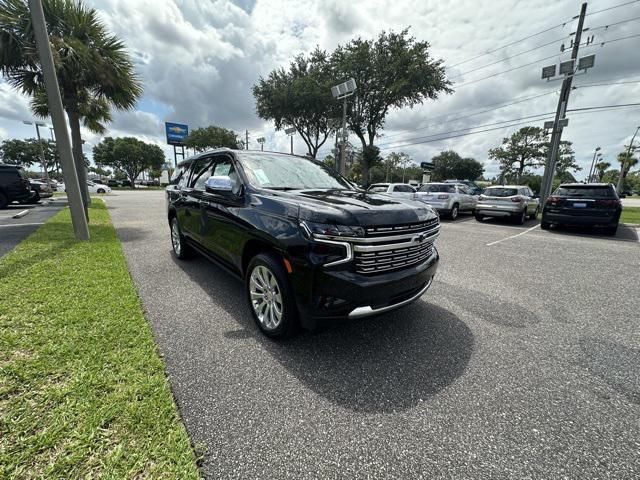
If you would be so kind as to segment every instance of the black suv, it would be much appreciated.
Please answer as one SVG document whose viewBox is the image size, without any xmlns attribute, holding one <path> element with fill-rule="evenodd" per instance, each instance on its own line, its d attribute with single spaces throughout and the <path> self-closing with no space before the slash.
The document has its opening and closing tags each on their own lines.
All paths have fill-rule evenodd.
<svg viewBox="0 0 640 480">
<path fill-rule="evenodd" d="M 614 186 L 610 184 L 598 183 L 587 184 L 577 183 L 561 184 L 548 199 L 544 207 L 541 222 L 541 229 L 549 229 L 551 225 L 571 225 L 604 227 L 607 234 L 615 236 L 622 210 L 622 205 Z"/>
<path fill-rule="evenodd" d="M 220 149 L 195 156 L 180 163 L 167 190 L 168 217 L 174 254 L 181 260 L 196 250 L 243 279 L 250 308 L 257 324 L 266 335 L 276 337 L 291 335 L 299 322 L 305 329 L 338 319 L 364 317 L 392 310 L 419 299 L 430 286 L 437 268 L 439 256 L 434 245 L 440 226 L 437 214 L 425 203 L 357 190 L 349 182 L 324 164 L 304 157 L 273 153 Z"/>
<path fill-rule="evenodd" d="M 0 209 L 6 208 L 9 203 L 16 201 L 21 202 L 25 202 L 30 199 L 32 194 L 29 180 L 24 173 L 22 168 L 14 165 L 0 164 Z"/>
</svg>

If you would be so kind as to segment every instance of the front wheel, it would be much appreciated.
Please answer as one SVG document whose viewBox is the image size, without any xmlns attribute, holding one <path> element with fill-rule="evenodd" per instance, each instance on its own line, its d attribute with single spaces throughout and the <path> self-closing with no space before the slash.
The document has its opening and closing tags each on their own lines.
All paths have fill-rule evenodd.
<svg viewBox="0 0 640 480">
<path fill-rule="evenodd" d="M 481 222 L 484 220 L 484 216 L 476 212 L 474 215 L 476 220 L 476 221 Z"/>
<path fill-rule="evenodd" d="M 35 204 L 40 201 L 40 196 L 38 192 L 36 191 L 33 196 L 28 199 L 25 203 L 30 204 Z"/>
<path fill-rule="evenodd" d="M 98 194 L 103 194 L 107 192 L 103 189 L 101 188 L 100 187 L 97 191 Z"/>
<path fill-rule="evenodd" d="M 8 203 L 8 199 L 6 195 L 4 193 L 0 192 L 0 209 L 4 209 L 7 207 Z"/>
<path fill-rule="evenodd" d="M 291 286 L 281 258 L 271 253 L 257 254 L 250 262 L 247 271 L 245 282 L 246 293 L 250 309 L 257 325 L 264 334 L 273 338 L 284 338 L 293 335 L 297 327 L 297 311 Z"/>
</svg>

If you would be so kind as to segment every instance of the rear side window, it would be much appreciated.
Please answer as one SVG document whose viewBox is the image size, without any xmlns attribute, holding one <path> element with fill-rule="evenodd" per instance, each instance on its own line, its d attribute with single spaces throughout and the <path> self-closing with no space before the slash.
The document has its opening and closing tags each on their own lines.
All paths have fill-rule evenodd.
<svg viewBox="0 0 640 480">
<path fill-rule="evenodd" d="M 375 193 L 386 193 L 388 188 L 387 186 L 381 185 L 374 185 L 369 188 L 368 191 Z"/>
<path fill-rule="evenodd" d="M 451 185 L 432 184 L 430 185 L 424 185 L 418 190 L 421 192 L 436 192 L 451 193 L 455 193 L 455 186 Z"/>
<path fill-rule="evenodd" d="M 573 197 L 596 198 L 617 198 L 612 186 L 605 186 L 597 187 L 585 185 L 584 187 L 580 186 L 560 187 L 554 192 L 554 195 L 564 197 Z"/>
<path fill-rule="evenodd" d="M 394 192 L 412 193 L 414 191 L 413 187 L 406 185 L 398 185 L 394 187 Z"/>
<path fill-rule="evenodd" d="M 518 195 L 518 190 L 514 188 L 489 188 L 485 190 L 485 195 L 489 196 L 500 197 L 508 197 Z"/>
</svg>

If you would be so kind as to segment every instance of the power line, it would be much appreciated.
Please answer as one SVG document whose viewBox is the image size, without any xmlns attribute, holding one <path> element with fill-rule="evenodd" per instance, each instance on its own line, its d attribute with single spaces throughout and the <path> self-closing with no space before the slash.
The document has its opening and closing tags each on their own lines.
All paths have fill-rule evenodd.
<svg viewBox="0 0 640 480">
<path fill-rule="evenodd" d="M 490 108 L 479 111 L 463 116 L 457 117 L 444 121 L 428 125 L 396 134 L 388 135 L 384 137 L 386 139 L 404 135 L 408 132 L 412 132 L 426 129 L 434 126 L 438 126 L 447 123 L 452 123 L 452 122 L 500 109 L 544 96 L 552 94 L 558 91 L 554 89 L 554 90 L 520 99 L 515 99 L 512 101 L 507 103 L 503 102 L 495 104 L 491 104 L 486 106 L 487 107 L 494 105 L 501 105 L 494 108 Z M 451 114 L 442 115 L 438 117 L 431 117 L 432 119 L 436 118 L 445 117 L 451 115 Z M 452 114 L 459 113 L 461 112 L 455 112 Z"/>
<path fill-rule="evenodd" d="M 549 56 L 541 58 L 531 62 L 499 72 L 483 77 L 466 82 L 459 84 L 454 84 L 454 88 L 458 88 L 487 79 L 507 73 L 536 64 L 545 60 L 557 57 L 559 54 L 554 54 Z"/>
<path fill-rule="evenodd" d="M 586 28 L 585 31 L 592 31 L 602 29 L 607 29 L 610 27 L 637 20 L 640 19 L 640 15 L 639 17 L 636 17 L 616 22 L 595 27 L 589 27 L 588 30 Z"/>
<path fill-rule="evenodd" d="M 568 37 L 566 36 L 552 41 L 532 48 L 512 55 L 504 58 L 482 66 L 475 68 L 449 78 L 449 80 L 461 77 L 468 74 L 503 62 L 508 60 L 519 56 L 545 47 L 556 43 Z"/>
<path fill-rule="evenodd" d="M 529 35 L 501 46 L 477 55 L 466 60 L 450 65 L 450 67 L 454 67 L 463 64 L 490 54 L 500 50 L 524 41 L 542 34 L 564 26 L 572 20 L 567 21 Z"/>
<path fill-rule="evenodd" d="M 616 39 L 611 40 L 607 40 L 600 43 L 600 46 L 604 46 L 606 44 L 612 43 L 632 38 L 640 37 L 640 34 L 636 34 L 634 35 L 630 35 L 625 37 L 621 37 Z"/>
<path fill-rule="evenodd" d="M 404 144 L 387 146 L 381 145 L 380 151 L 384 150 L 395 149 L 403 147 L 432 142 L 465 136 L 507 128 L 514 126 L 530 123 L 531 119 L 537 117 L 542 117 L 553 114 L 554 112 L 545 113 L 512 119 L 502 122 L 498 122 L 494 124 L 486 124 L 459 130 L 455 130 L 413 139 L 407 139 L 407 141 L 438 136 L 468 130 L 495 125 L 499 123 L 508 123 L 510 124 L 482 130 L 443 137 L 430 139 Z M 620 108 L 624 108 L 640 106 L 640 102 L 636 103 L 595 106 L 572 109 L 568 109 L 567 112 L 575 112 L 575 114 L 588 113 L 595 110 L 600 111 L 612 110 Z M 539 122 L 544 119 L 538 119 Z M 508 122 L 518 122 L 516 123 L 510 123 Z"/>
<path fill-rule="evenodd" d="M 584 84 L 580 84 L 573 87 L 577 89 L 580 88 L 599 86 L 601 86 L 620 85 L 625 84 L 640 83 L 640 79 L 637 79 L 633 80 L 624 81 L 616 82 L 612 82 L 600 83 Z"/>
<path fill-rule="evenodd" d="M 607 8 L 589 13 L 584 16 L 588 16 L 619 8 L 628 5 L 635 3 L 636 3 L 640 0 L 633 0 L 620 4 Z"/>
</svg>

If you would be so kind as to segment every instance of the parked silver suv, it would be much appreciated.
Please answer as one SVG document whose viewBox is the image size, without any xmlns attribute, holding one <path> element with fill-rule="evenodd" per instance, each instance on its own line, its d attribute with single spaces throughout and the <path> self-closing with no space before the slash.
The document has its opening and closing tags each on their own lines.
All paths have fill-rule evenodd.
<svg viewBox="0 0 640 480">
<path fill-rule="evenodd" d="M 520 224 L 524 224 L 527 218 L 535 219 L 539 211 L 539 201 L 528 186 L 514 185 L 507 185 L 503 186 L 493 186 L 487 187 L 479 198 L 476 206 L 475 217 L 477 221 L 481 221 L 486 217 L 510 217 Z"/>
<path fill-rule="evenodd" d="M 442 183 L 431 182 L 422 185 L 418 190 L 417 195 L 417 199 L 428 204 L 438 211 L 440 214 L 445 215 L 455 221 L 461 211 L 473 212 L 476 207 L 477 197 L 471 194 L 467 186 L 462 184 Z"/>
</svg>

